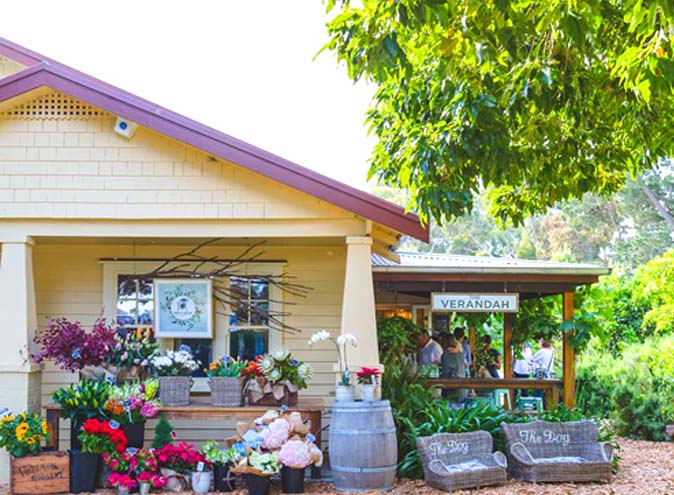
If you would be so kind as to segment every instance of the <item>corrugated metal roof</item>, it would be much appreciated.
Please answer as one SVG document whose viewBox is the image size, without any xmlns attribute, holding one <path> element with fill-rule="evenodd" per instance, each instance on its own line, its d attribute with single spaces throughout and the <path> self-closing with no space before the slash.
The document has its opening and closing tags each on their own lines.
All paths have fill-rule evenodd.
<svg viewBox="0 0 674 495">
<path fill-rule="evenodd" d="M 611 272 L 609 268 L 587 263 L 567 263 L 537 260 L 530 260 L 507 258 L 472 256 L 448 254 L 399 252 L 400 260 L 399 264 L 376 254 L 372 254 L 372 265 L 374 271 L 409 272 L 440 272 L 457 273 L 461 272 L 470 273 L 493 273 L 497 272 L 518 273 L 540 273 L 606 275 Z"/>
</svg>

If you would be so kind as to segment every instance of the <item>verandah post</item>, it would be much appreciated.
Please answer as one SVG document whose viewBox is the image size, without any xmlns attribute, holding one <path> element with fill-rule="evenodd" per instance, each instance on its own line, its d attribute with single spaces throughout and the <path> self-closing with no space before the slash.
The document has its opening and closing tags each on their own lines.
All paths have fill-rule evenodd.
<svg viewBox="0 0 674 495">
<path fill-rule="evenodd" d="M 563 400 L 566 408 L 570 409 L 575 406 L 575 382 L 576 378 L 575 371 L 575 351 L 569 342 L 573 335 L 573 331 L 564 332 L 563 339 Z M 571 322 L 574 318 L 574 292 L 563 292 L 563 320 Z"/>
</svg>

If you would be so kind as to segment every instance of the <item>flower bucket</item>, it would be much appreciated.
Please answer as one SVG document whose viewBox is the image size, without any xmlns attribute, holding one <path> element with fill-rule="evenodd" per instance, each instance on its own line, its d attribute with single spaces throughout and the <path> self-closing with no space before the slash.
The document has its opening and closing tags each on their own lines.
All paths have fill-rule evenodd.
<svg viewBox="0 0 674 495">
<path fill-rule="evenodd" d="M 128 447 L 137 448 L 139 449 L 143 447 L 144 443 L 145 426 L 145 422 L 141 422 L 137 423 L 129 423 L 121 425 L 121 429 L 125 434 L 127 438 L 128 442 Z"/>
<path fill-rule="evenodd" d="M 139 485 L 139 494 L 142 495 L 148 495 L 150 491 L 152 485 L 148 482 L 140 482 Z"/>
<path fill-rule="evenodd" d="M 212 476 L 211 471 L 196 471 L 191 473 L 191 481 L 192 489 L 195 493 L 200 494 L 206 493 L 210 491 Z"/>
<path fill-rule="evenodd" d="M 355 387 L 351 385 L 337 385 L 336 387 L 335 400 L 338 402 L 351 402 L 355 401 Z"/>
<path fill-rule="evenodd" d="M 117 490 L 117 494 L 120 495 L 129 495 L 130 492 L 128 487 L 118 486 Z"/>
<path fill-rule="evenodd" d="M 85 453 L 77 450 L 70 452 L 70 493 L 94 492 L 96 488 L 97 475 L 99 466 L 100 458 L 99 454 Z"/>
<path fill-rule="evenodd" d="M 166 491 L 179 492 L 186 491 L 188 487 L 188 481 L 184 475 L 180 474 L 173 470 L 165 468 L 160 468 L 161 475 L 167 478 L 167 482 L 164 488 Z"/>
<path fill-rule="evenodd" d="M 217 492 L 230 492 L 234 490 L 235 484 L 234 476 L 230 472 L 230 464 L 215 463 L 213 467 L 214 490 Z"/>
<path fill-rule="evenodd" d="M 82 445 L 78 437 L 81 432 L 82 434 L 82 428 L 84 420 L 75 419 L 71 419 L 70 444 L 70 451 L 78 451 L 82 449 Z"/>
<path fill-rule="evenodd" d="M 96 484 L 97 488 L 102 488 L 107 489 L 112 488 L 108 481 L 108 477 L 112 471 L 104 462 L 100 462 L 98 471 L 97 476 Z"/>
<path fill-rule="evenodd" d="M 246 474 L 246 479 L 249 495 L 268 495 L 270 490 L 270 481 L 269 477 L 265 476 L 260 476 L 248 473 L 250 474 Z"/>
<path fill-rule="evenodd" d="M 381 390 L 379 384 L 362 384 L 360 386 L 361 396 L 362 400 L 368 402 L 377 401 L 381 400 Z"/>
<path fill-rule="evenodd" d="M 192 377 L 188 376 L 166 376 L 158 378 L 159 382 L 159 397 L 164 406 L 185 406 L 190 404 L 190 391 L 192 383 Z"/>
<path fill-rule="evenodd" d="M 212 405 L 217 406 L 221 406 L 238 407 L 243 405 L 243 396 L 244 386 L 246 379 L 241 377 L 210 377 L 211 399 Z"/>
<path fill-rule="evenodd" d="M 296 494 L 304 492 L 305 470 L 304 468 L 292 468 L 285 466 L 281 469 L 282 492 L 288 494 Z"/>
</svg>

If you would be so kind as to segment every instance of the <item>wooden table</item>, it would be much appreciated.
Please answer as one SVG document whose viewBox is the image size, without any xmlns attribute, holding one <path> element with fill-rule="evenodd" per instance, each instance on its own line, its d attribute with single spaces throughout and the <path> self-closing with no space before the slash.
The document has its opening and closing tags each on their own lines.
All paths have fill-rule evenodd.
<svg viewBox="0 0 674 495">
<path fill-rule="evenodd" d="M 427 379 L 425 383 L 429 386 L 445 389 L 507 389 L 513 391 L 519 389 L 528 389 L 543 390 L 545 394 L 546 407 L 549 409 L 555 408 L 559 403 L 559 388 L 562 383 L 560 379 L 527 379 L 505 378 L 500 379 L 470 378 L 441 378 L 437 379 Z"/>
<path fill-rule="evenodd" d="M 209 396 L 192 396 L 189 406 L 163 406 L 158 410 L 165 413 L 169 419 L 203 420 L 220 420 L 225 419 L 248 420 L 254 419 L 262 415 L 267 411 L 276 407 L 272 406 L 258 406 L 224 407 L 211 405 Z M 287 408 L 290 412 L 295 411 L 300 413 L 303 419 L 310 421 L 310 431 L 316 438 L 315 444 L 320 447 L 321 443 L 322 421 L 322 414 L 325 408 L 322 398 L 300 398 L 295 406 Z M 59 428 L 60 406 L 56 404 L 45 405 L 46 413 L 46 419 L 50 434 L 50 438 L 47 446 L 58 450 L 59 440 Z M 321 478 L 321 469 L 312 465 L 312 478 Z"/>
</svg>

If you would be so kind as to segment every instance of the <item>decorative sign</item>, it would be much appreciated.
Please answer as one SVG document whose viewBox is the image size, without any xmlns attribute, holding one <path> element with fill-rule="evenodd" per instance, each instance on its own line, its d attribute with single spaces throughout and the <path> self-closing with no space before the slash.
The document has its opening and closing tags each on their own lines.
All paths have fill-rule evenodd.
<svg viewBox="0 0 674 495">
<path fill-rule="evenodd" d="M 154 288 L 157 302 L 155 306 L 155 337 L 160 338 L 212 338 L 213 333 L 212 308 L 212 285 L 210 280 L 178 279 L 155 279 Z"/>
<path fill-rule="evenodd" d="M 519 306 L 519 294 L 515 293 L 431 293 L 431 303 L 432 311 L 439 312 L 478 313 L 514 313 L 518 312 Z"/>
<path fill-rule="evenodd" d="M 11 457 L 10 493 L 17 495 L 26 495 L 66 493 L 70 492 L 69 473 L 69 457 L 67 453 L 61 452 L 46 452 L 19 458 Z"/>
</svg>

